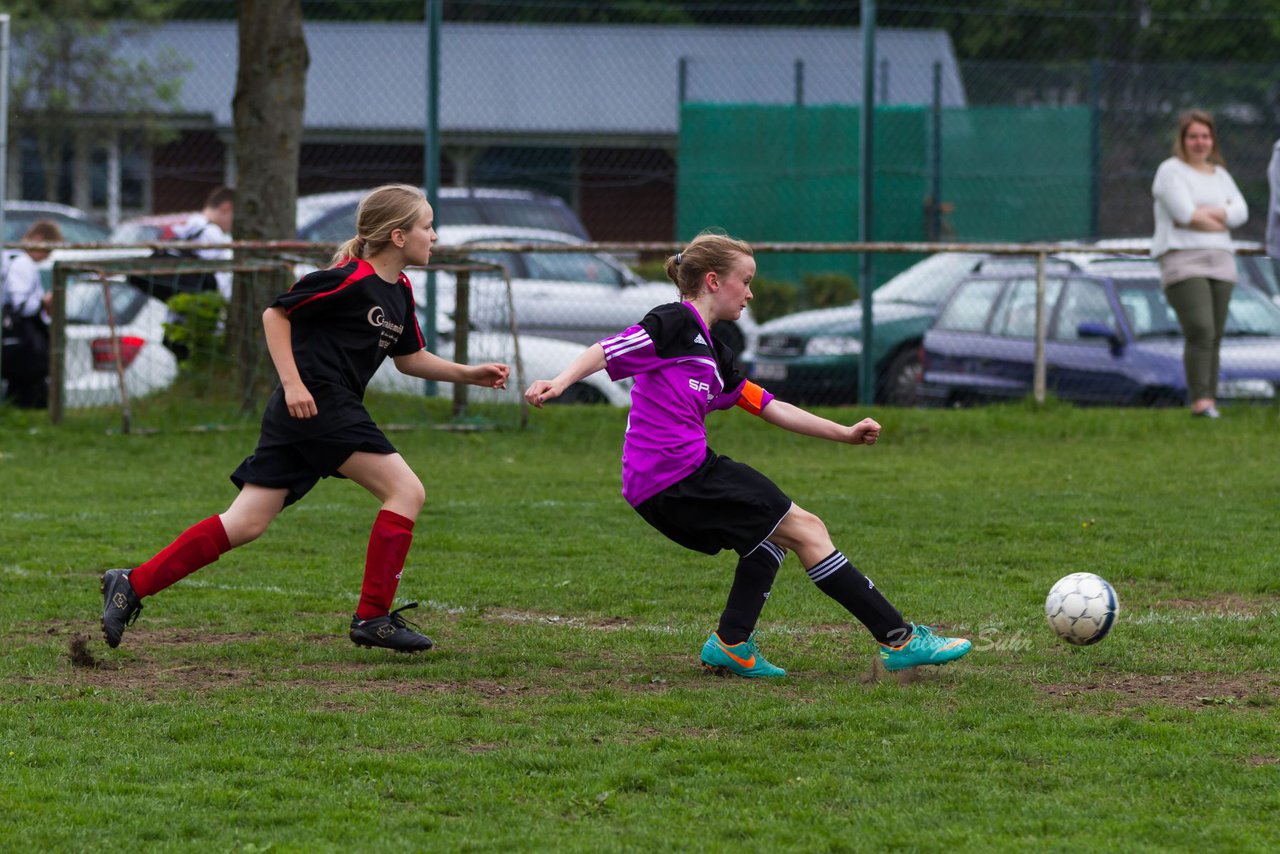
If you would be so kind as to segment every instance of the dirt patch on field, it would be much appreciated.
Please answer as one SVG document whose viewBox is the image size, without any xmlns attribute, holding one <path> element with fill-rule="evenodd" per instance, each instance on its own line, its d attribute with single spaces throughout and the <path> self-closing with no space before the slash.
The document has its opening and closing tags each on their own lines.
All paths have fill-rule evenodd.
<svg viewBox="0 0 1280 854">
<path fill-rule="evenodd" d="M 8 678 L 10 684 L 45 686 L 57 691 L 120 693 L 152 702 L 165 702 L 177 692 L 203 693 L 250 688 L 299 688 L 326 695 L 320 706 L 354 708 L 365 702 L 360 698 L 378 694 L 409 696 L 460 694 L 497 705 L 568 691 L 585 691 L 609 688 L 627 692 L 660 693 L 702 677 L 702 671 L 686 654 L 646 659 L 647 671 L 633 672 L 592 655 L 561 655 L 563 666 L 539 665 L 531 677 L 446 679 L 439 678 L 440 656 L 474 657 L 476 650 L 450 646 L 414 656 L 379 650 L 360 650 L 361 660 L 353 660 L 345 637 L 337 633 L 293 635 L 263 632 L 217 632 L 164 628 L 130 628 L 120 650 L 109 650 L 96 627 L 63 623 L 30 625 L 32 636 L 53 637 L 63 647 L 69 668 L 39 676 L 24 675 Z M 333 660 L 298 662 L 284 657 L 277 663 L 261 665 L 228 648 L 262 640 L 305 644 L 333 649 Z M 219 648 L 227 648 L 226 662 L 219 661 Z M 591 626 L 609 629 L 612 619 Z"/>
<path fill-rule="evenodd" d="M 1037 686 L 1042 692 L 1052 697 L 1064 699 L 1112 694 L 1118 695 L 1118 708 L 1129 708 L 1155 702 L 1182 708 L 1244 708 L 1280 703 L 1280 689 L 1274 675 L 1262 672 L 1235 675 L 1191 672 L 1158 676 L 1135 674 L 1104 676 L 1092 683 L 1048 683 Z"/>
<path fill-rule="evenodd" d="M 1204 613 L 1219 615 L 1238 615 L 1254 617 L 1280 612 L 1280 596 L 1253 596 L 1249 597 L 1237 594 L 1224 593 L 1202 598 L 1174 598 L 1158 601 L 1152 605 L 1156 608 L 1166 608 L 1180 611 Z"/>
</svg>

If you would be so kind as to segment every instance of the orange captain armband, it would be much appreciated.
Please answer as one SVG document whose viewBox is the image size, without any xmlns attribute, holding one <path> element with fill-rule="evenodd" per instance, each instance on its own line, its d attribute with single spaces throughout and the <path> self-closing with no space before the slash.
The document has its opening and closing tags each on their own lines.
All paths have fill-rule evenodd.
<svg viewBox="0 0 1280 854">
<path fill-rule="evenodd" d="M 764 389 L 750 381 L 746 381 L 736 402 L 736 406 L 742 408 L 753 415 L 760 416 L 763 410 L 763 399 Z"/>
</svg>

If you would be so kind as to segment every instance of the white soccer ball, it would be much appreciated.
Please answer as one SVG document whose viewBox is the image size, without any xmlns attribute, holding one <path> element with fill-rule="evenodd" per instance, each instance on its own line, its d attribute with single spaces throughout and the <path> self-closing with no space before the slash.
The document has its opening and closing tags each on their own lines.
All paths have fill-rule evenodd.
<svg viewBox="0 0 1280 854">
<path fill-rule="evenodd" d="M 1052 629 L 1062 640 L 1075 645 L 1089 645 L 1097 643 L 1107 636 L 1114 623 L 1119 607 L 1115 591 L 1106 580 L 1093 573 L 1079 572 L 1063 577 L 1053 585 L 1046 599 L 1045 607 L 1047 619 Z"/>
</svg>

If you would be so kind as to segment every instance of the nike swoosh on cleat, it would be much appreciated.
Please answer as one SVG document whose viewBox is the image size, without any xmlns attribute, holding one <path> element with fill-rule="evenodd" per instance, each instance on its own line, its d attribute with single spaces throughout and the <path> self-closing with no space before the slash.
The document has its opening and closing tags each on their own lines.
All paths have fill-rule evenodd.
<svg viewBox="0 0 1280 854">
<path fill-rule="evenodd" d="M 753 667 L 756 659 L 754 654 L 748 659 L 744 659 L 734 654 L 721 642 L 717 642 L 719 649 L 731 658 L 735 662 L 744 667 L 749 669 Z"/>
<path fill-rule="evenodd" d="M 934 651 L 932 654 L 934 656 L 949 649 L 960 645 L 964 643 L 964 639 L 955 639 L 950 643 Z"/>
</svg>

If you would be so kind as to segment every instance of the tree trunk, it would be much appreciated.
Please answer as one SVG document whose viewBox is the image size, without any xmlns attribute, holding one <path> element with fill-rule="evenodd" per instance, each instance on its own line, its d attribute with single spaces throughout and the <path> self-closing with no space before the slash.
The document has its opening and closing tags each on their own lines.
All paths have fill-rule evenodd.
<svg viewBox="0 0 1280 854">
<path fill-rule="evenodd" d="M 296 232 L 297 179 L 302 138 L 306 78 L 309 56 L 303 31 L 301 0 L 238 0 L 239 59 L 236 92 L 234 98 L 236 193 L 233 233 L 236 240 L 293 240 Z M 260 314 L 273 297 L 292 286 L 292 273 L 283 270 L 279 273 L 237 274 L 228 323 L 228 350 L 238 362 L 243 409 L 254 410 L 264 390 L 273 386 L 276 377 L 266 350 Z M 253 260 L 251 255 L 240 252 L 236 260 Z"/>
</svg>

